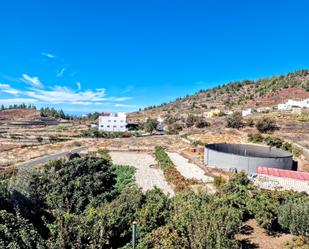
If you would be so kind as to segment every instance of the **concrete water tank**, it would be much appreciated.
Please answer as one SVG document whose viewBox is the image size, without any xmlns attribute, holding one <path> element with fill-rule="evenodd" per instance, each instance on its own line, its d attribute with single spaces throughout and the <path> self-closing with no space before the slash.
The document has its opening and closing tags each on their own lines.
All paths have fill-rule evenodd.
<svg viewBox="0 0 309 249">
<path fill-rule="evenodd" d="M 249 174 L 251 173 L 255 173 L 258 166 L 273 168 L 286 169 L 291 170 L 293 166 L 293 157 L 290 153 L 274 147 L 256 145 L 248 144 L 235 144 L 217 143 L 215 144 L 209 144 L 205 146 L 205 150 L 204 161 L 208 166 L 213 167 L 219 168 L 228 171 L 238 171 L 236 172 L 244 171 Z"/>
</svg>

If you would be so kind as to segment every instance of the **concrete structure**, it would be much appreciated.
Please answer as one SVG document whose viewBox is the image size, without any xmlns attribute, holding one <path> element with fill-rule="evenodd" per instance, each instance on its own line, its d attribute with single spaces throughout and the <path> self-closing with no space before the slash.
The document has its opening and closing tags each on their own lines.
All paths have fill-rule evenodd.
<svg viewBox="0 0 309 249">
<path fill-rule="evenodd" d="M 309 98 L 307 99 L 306 99 L 299 101 L 289 99 L 286 103 L 280 104 L 278 104 L 278 110 L 292 110 L 293 107 L 305 108 L 309 108 Z"/>
<path fill-rule="evenodd" d="M 120 113 L 102 113 L 99 117 L 99 130 L 102 131 L 112 132 L 115 131 L 126 131 L 127 129 L 126 127 L 127 123 L 126 118 L 126 114 L 124 113 L 118 112 Z"/>
<path fill-rule="evenodd" d="M 242 111 L 242 116 L 247 116 L 252 114 L 252 108 L 249 108 Z"/>
<path fill-rule="evenodd" d="M 256 173 L 257 167 L 261 166 L 266 167 L 274 168 L 287 169 L 291 170 L 293 165 L 293 160 L 291 154 L 283 150 L 272 147 L 255 145 L 245 144 L 225 144 L 210 144 L 205 147 L 204 161 L 208 166 L 223 169 L 223 170 L 237 172 L 244 171 L 249 174 Z"/>
</svg>

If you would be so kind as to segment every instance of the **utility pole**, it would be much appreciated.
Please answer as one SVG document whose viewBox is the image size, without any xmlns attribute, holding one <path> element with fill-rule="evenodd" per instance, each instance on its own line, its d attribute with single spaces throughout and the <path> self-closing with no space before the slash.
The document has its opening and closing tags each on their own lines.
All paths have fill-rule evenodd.
<svg viewBox="0 0 309 249">
<path fill-rule="evenodd" d="M 137 222 L 134 221 L 132 225 L 132 248 L 135 249 L 136 237 L 136 228 Z"/>
</svg>

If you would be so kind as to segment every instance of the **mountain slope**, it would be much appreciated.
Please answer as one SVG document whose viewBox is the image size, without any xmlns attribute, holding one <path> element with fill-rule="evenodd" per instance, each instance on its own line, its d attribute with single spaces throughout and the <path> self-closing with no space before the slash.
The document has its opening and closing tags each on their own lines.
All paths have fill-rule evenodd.
<svg viewBox="0 0 309 249">
<path fill-rule="evenodd" d="M 215 108 L 217 108 L 223 111 L 235 110 L 239 110 L 250 107 L 263 107 L 276 105 L 284 102 L 288 99 L 300 99 L 309 98 L 309 70 L 300 70 L 295 72 L 284 75 L 269 77 L 271 78 L 262 78 L 255 81 L 247 80 L 233 82 L 207 90 L 202 90 L 195 94 L 184 98 L 179 98 L 172 102 L 168 103 L 164 103 L 158 106 L 149 107 L 137 112 L 132 113 L 128 116 L 131 120 L 142 121 L 144 117 L 156 117 L 161 114 L 180 115 L 186 115 L 189 113 L 201 114 Z"/>
</svg>

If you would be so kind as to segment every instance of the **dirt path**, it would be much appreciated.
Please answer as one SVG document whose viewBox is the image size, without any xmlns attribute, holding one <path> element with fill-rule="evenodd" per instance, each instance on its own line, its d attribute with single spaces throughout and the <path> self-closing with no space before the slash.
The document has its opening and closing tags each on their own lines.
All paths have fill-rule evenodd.
<svg viewBox="0 0 309 249">
<path fill-rule="evenodd" d="M 205 173 L 201 168 L 196 165 L 192 163 L 189 163 L 188 159 L 182 156 L 177 153 L 168 152 L 168 155 L 175 165 L 178 171 L 186 178 L 192 178 L 206 182 L 212 181 L 212 177 L 205 175 Z"/>
<path fill-rule="evenodd" d="M 167 183 L 164 178 L 163 172 L 159 169 L 148 167 L 151 165 L 157 164 L 156 163 L 155 159 L 150 155 L 146 153 L 128 152 L 110 152 L 112 159 L 114 164 L 128 165 L 132 166 L 136 168 L 135 178 L 138 186 L 142 188 L 143 192 L 156 186 L 161 189 L 164 193 L 169 194 L 172 196 L 174 195 L 174 191 Z"/>
</svg>

